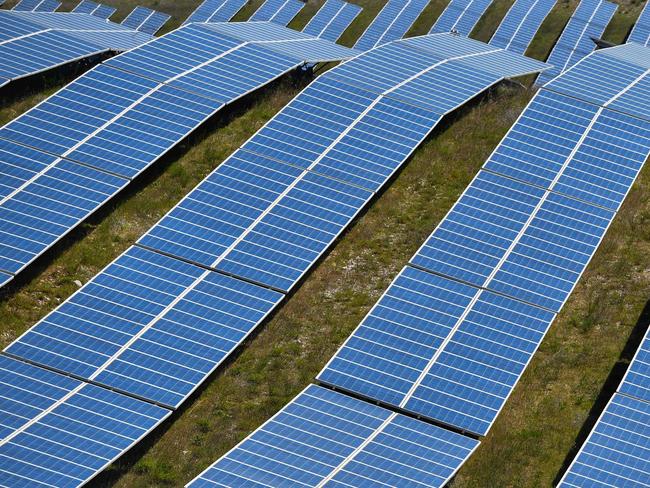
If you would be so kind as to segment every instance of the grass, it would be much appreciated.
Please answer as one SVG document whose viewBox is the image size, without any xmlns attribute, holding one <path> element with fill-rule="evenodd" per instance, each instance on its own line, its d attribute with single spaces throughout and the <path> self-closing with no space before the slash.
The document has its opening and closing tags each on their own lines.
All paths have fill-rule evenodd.
<svg viewBox="0 0 650 488">
<path fill-rule="evenodd" d="M 309 383 L 449 209 L 531 97 L 531 90 L 505 85 L 445 122 L 423 145 L 388 188 L 358 220 L 263 328 L 167 423 L 97 479 L 94 485 L 126 487 L 179 486 L 191 479 L 269 417 Z M 588 270 L 540 348 L 489 435 L 455 479 L 453 487 L 550 487 L 597 415 L 646 325 L 650 268 L 650 168 L 644 169 Z M 182 150 L 141 179 L 105 211 L 67 239 L 3 295 L 0 304 L 0 346 L 4 346 L 54 308 L 78 287 L 73 281 L 85 282 L 135 240 L 154 222 L 298 92 L 299 87 L 286 82 L 262 95 L 250 108 L 231 115 L 216 126 L 193 137 Z M 528 53 L 543 59 L 571 13 L 572 4 L 559 3 L 542 27 Z M 637 4 L 624 5 L 606 35 L 612 41 L 622 40 L 639 8 Z M 476 36 L 486 41 L 510 3 L 497 1 L 477 28 Z M 37 95 L 24 97 L 1 111 L 0 121 L 8 121 L 44 97 Z M 445 4 L 442 0 L 433 0 L 411 33 L 425 33 Z M 366 13 L 345 35 L 348 46 L 374 15 Z M 191 2 L 174 2 L 182 19 Z M 296 27 L 306 22 L 309 12 L 303 12 L 295 22 Z M 379 1 L 357 2 L 378 11 Z M 139 2 L 165 10 L 163 2 Z"/>
</svg>

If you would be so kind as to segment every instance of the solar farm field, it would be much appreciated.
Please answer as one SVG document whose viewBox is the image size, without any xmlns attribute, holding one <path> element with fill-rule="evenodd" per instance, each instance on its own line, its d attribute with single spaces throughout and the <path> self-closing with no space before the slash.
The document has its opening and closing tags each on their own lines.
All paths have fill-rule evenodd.
<svg viewBox="0 0 650 488">
<path fill-rule="evenodd" d="M 501 86 L 442 123 L 390 184 L 254 337 L 164 425 L 93 482 L 95 486 L 179 486 L 190 480 L 276 412 L 308 385 L 450 208 L 534 94 L 527 84 Z M 645 168 L 571 299 L 560 314 L 489 435 L 452 482 L 452 487 L 533 487 L 554 485 L 570 462 L 618 384 L 649 323 L 650 247 L 650 169 Z M 218 122 L 192 136 L 191 140 L 130 186 L 126 192 L 63 241 L 0 294 L 0 344 L 3 348 L 64 300 L 134 242 L 167 211 L 300 91 L 301 86 L 286 79 L 259 94 L 258 98 L 225 114 Z M 575 5 L 560 2 L 550 13 L 527 54 L 544 60 Z M 622 4 L 604 36 L 608 41 L 621 42 L 639 13 L 639 4 Z M 497 0 L 475 28 L 473 37 L 488 41 L 511 3 Z M 173 28 L 195 8 L 197 1 L 143 1 L 138 3 L 174 15 L 165 29 Z M 343 42 L 350 46 L 384 3 L 379 0 L 354 1 L 365 8 L 360 18 L 346 34 Z M 56 86 L 47 91 L 26 95 L 2 109 L 0 123 L 4 124 L 45 98 Z M 426 34 L 446 3 L 436 0 L 431 2 L 410 33 Z M 319 2 L 310 2 L 291 25 L 299 28 L 310 18 Z M 119 19 L 132 9 L 136 2 L 106 1 L 119 9 Z M 262 2 L 253 0 L 240 15 L 244 19 Z M 69 9 L 75 2 L 64 2 Z"/>
</svg>

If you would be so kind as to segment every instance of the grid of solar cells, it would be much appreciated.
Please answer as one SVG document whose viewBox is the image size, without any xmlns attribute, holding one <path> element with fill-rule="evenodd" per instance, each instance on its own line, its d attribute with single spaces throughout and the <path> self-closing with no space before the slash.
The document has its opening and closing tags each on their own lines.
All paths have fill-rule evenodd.
<svg viewBox="0 0 650 488">
<path fill-rule="evenodd" d="M 563 478 L 557 487 L 585 487 L 602 488 L 614 486 L 624 486 L 632 488 L 646 487 L 650 478 L 650 419 L 650 403 L 616 393 L 613 397 Z"/>
<path fill-rule="evenodd" d="M 114 7 L 108 5 L 100 4 L 98 8 L 94 11 L 93 11 L 92 15 L 102 19 L 107 19 L 113 15 L 116 11 L 117 9 Z"/>
<path fill-rule="evenodd" d="M 172 17 L 168 15 L 145 7 L 137 7 L 122 21 L 122 25 L 129 27 L 135 30 L 147 33 L 153 35 Z"/>
<path fill-rule="evenodd" d="M 208 23 L 229 22 L 246 4 L 246 0 L 207 0 L 195 10 L 185 22 L 184 24 L 196 22 Z"/>
<path fill-rule="evenodd" d="M 281 25 L 288 25 L 302 9 L 306 4 L 299 0 L 266 0 L 260 7 L 251 17 L 248 21 L 270 21 L 275 22 Z"/>
<path fill-rule="evenodd" d="M 612 79 L 602 106 L 579 100 L 580 84 L 571 92 L 569 83 L 561 85 L 570 96 L 544 89 L 536 96 L 480 172 L 422 248 L 411 260 L 412 267 L 407 267 L 317 378 L 322 382 L 479 435 L 485 435 L 544 336 L 553 319 L 579 279 L 650 152 L 649 121 L 605 107 L 631 107 L 640 101 L 646 79 L 624 73 Z M 594 54 L 597 63 L 582 62 L 573 69 L 575 78 L 588 77 L 599 63 L 607 64 L 613 52 L 619 59 L 635 60 L 640 48 L 632 45 Z M 636 61 L 636 69 L 647 75 L 647 58 Z"/>
<path fill-rule="evenodd" d="M 4 42 L 11 39 L 35 33 L 45 29 L 46 28 L 15 14 L 11 11 L 0 10 L 0 42 Z"/>
<path fill-rule="evenodd" d="M 361 12 L 362 8 L 357 5 L 339 0 L 327 0 L 323 6 L 310 20 L 303 30 L 303 32 L 334 42 L 340 38 L 344 32 L 352 23 Z"/>
<path fill-rule="evenodd" d="M 61 3 L 55 0 L 21 0 L 11 9 L 15 11 L 38 12 L 53 12 L 58 9 L 61 5 Z"/>
<path fill-rule="evenodd" d="M 492 0 L 451 0 L 431 29 L 430 33 L 455 32 L 468 37 L 471 32 L 492 2 Z"/>
<path fill-rule="evenodd" d="M 55 487 L 75 487 L 84 484 L 165 419 L 172 411 L 95 386 L 12 359 L 0 355 L 0 382 L 3 387 L 0 409 L 2 416 L 0 423 L 0 467 L 3 483 L 8 486 Z"/>
<path fill-rule="evenodd" d="M 403 38 L 428 4 L 428 0 L 390 0 L 360 37 L 354 47 L 365 51 L 394 40 Z"/>
<path fill-rule="evenodd" d="M 175 408 L 230 354 L 271 311 L 282 298 L 281 294 L 219 274 L 134 246 L 127 251 L 59 307 L 7 348 L 8 353 L 37 363 Z"/>
<path fill-rule="evenodd" d="M 19 192 L 0 202 L 1 211 L 20 202 L 20 213 L 12 211 L 0 239 L 0 270 L 14 273 L 18 272 L 107 200 L 226 104 L 275 79 L 306 61 L 267 49 L 264 43 L 246 42 L 245 37 L 260 38 L 265 31 L 280 38 L 283 31 L 299 40 L 314 38 L 268 23 L 256 23 L 257 28 L 232 29 L 242 40 L 221 34 L 205 24 L 193 24 L 108 62 L 94 69 L 0 130 L 2 145 L 9 146 L 3 155 L 7 164 L 1 168 L 9 175 L 3 193 Z M 66 188 L 63 192 L 55 186 L 53 193 L 34 200 L 33 191 L 53 182 Z M 330 52 L 330 42 L 319 40 L 313 51 L 316 58 Z M 30 166 L 16 168 L 25 158 L 26 146 L 36 155 Z M 83 164 L 78 180 L 71 179 L 70 166 L 76 166 Z M 84 186 L 89 174 L 100 172 L 95 185 Z M 333 52 L 349 55 L 354 52 L 337 46 Z M 16 225 L 23 214 L 30 216 L 24 225 Z M 80 199 L 78 204 L 69 206 L 73 195 Z M 28 203 L 34 211 L 33 216 L 24 208 Z M 41 159 L 49 162 L 35 167 Z M 65 159 L 55 163 L 56 155 Z M 61 173 L 64 163 L 68 170 Z"/>
<path fill-rule="evenodd" d="M 630 365 L 626 374 L 618 390 L 621 393 L 650 403 L 650 329 L 649 329 L 634 358 Z"/>
<path fill-rule="evenodd" d="M 445 485 L 478 445 L 478 441 L 389 411 L 329 390 L 311 385 L 272 418 L 188 485 L 193 488 L 221 485 L 238 486 L 242 485 L 277 486 L 284 485 L 327 486 L 359 486 L 374 483 L 389 486 L 411 487 L 420 486 L 440 487 Z"/>
<path fill-rule="evenodd" d="M 631 31 L 627 40 L 627 42 L 633 42 L 638 43 L 644 46 L 647 46 L 650 40 L 650 8 L 649 10 L 647 1 Z"/>
<path fill-rule="evenodd" d="M 526 51 L 541 25 L 552 9 L 557 0 L 517 0 L 510 9 L 494 34 L 490 42 L 491 45 L 504 48 L 522 54 Z"/>
<path fill-rule="evenodd" d="M 86 13 L 104 19 L 108 19 L 117 9 L 113 7 L 95 2 L 90 0 L 83 0 L 71 11 L 74 13 Z"/>
<path fill-rule="evenodd" d="M 550 54 L 547 61 L 553 68 L 541 73 L 536 82 L 541 86 L 565 71 L 587 55 L 594 51 L 595 45 L 591 39 L 601 37 L 619 5 L 603 0 L 582 0 L 575 11 Z"/>
</svg>

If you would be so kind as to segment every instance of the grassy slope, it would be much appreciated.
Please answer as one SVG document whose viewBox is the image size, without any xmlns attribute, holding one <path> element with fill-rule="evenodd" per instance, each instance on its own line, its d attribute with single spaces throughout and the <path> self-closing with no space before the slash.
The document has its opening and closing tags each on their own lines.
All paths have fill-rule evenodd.
<svg viewBox="0 0 650 488">
<path fill-rule="evenodd" d="M 379 197 L 256 337 L 162 428 L 96 481 L 99 486 L 177 486 L 189 480 L 281 407 L 308 384 L 446 212 L 526 104 L 532 93 L 521 89 L 503 88 L 448 122 L 427 141 L 383 195 Z M 501 486 L 534 487 L 551 485 L 581 430 L 598 412 L 604 398 L 597 398 L 614 365 L 629 359 L 630 348 L 625 347 L 646 302 L 650 273 L 647 251 L 650 243 L 650 203 L 648 192 L 650 169 L 644 170 L 591 266 L 539 351 L 485 442 L 455 480 L 454 486 Z M 133 241 L 291 98 L 298 88 L 286 84 L 265 94 L 253 107 L 206 134 L 198 134 L 179 157 L 161 165 L 108 209 L 63 243 L 17 285 L 6 291 L 0 303 L 0 347 L 5 345 L 76 290 L 75 280 L 86 281 Z M 553 10 L 530 52 L 543 58 L 571 11 L 564 2 Z M 496 2 L 477 29 L 477 37 L 487 39 L 510 2 Z M 615 19 L 607 38 L 620 41 L 639 7 L 633 5 Z M 183 18 L 195 1 L 140 1 Z M 19 100 L 0 113 L 0 123 L 9 120 L 43 98 L 41 94 Z M 423 33 L 444 6 L 443 0 L 434 0 L 412 33 Z M 361 21 L 345 36 L 348 44 L 363 25 L 369 22 L 380 1 L 358 1 L 368 8 Z M 295 22 L 303 25 L 310 13 L 306 10 Z M 133 4 L 128 1 L 113 1 L 115 5 Z M 637 341 L 641 327 L 632 336 Z"/>
</svg>

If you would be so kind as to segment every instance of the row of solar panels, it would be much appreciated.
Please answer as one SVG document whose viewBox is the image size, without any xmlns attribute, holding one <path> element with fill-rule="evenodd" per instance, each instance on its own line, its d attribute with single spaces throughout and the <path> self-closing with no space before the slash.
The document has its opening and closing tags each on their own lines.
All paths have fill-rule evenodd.
<svg viewBox="0 0 650 488">
<path fill-rule="evenodd" d="M 624 486 L 634 488 L 646 487 L 650 478 L 650 330 L 649 330 L 629 367 L 626 375 L 596 423 L 587 439 L 558 486 L 563 488 L 574 487 L 593 487 Z"/>
<path fill-rule="evenodd" d="M 106 62 L 90 71 L 31 110 L 0 129 L 0 171 L 3 175 L 0 191 L 0 209 L 2 228 L 0 235 L 0 270 L 14 275 L 37 257 L 219 110 L 229 104 L 307 62 L 332 61 L 353 56 L 357 52 L 316 37 L 290 30 L 273 23 L 262 23 L 191 24 Z"/>
<path fill-rule="evenodd" d="M 445 34 L 390 43 L 327 72 L 313 83 L 164 217 L 150 232 L 47 317 L 6 349 L 6 354 L 170 409 L 178 407 L 261 322 L 356 216 L 445 114 L 507 76 L 524 75 L 542 68 L 543 64 L 464 38 Z M 42 447 L 36 457 L 21 450 L 24 437 L 17 434 L 0 447 L 7 460 L 3 468 L 16 476 L 61 486 L 76 474 L 62 458 L 52 472 L 55 454 Z M 449 436 L 440 429 L 423 426 L 442 442 Z M 449 85 L 461 84 L 462 91 L 450 97 L 444 95 Z M 97 457 L 96 446 L 89 444 L 82 460 Z M 78 462 L 88 474 L 104 464 Z M 392 428 L 398 429 L 412 421 L 400 417 Z M 58 435 L 51 440 L 69 447 L 68 438 Z M 459 438 L 460 447 L 470 449 L 475 442 Z M 425 104 L 428 91 L 442 94 Z M 46 418 L 61 405 L 60 401 L 47 409 Z M 21 432 L 32 427 L 22 423 L 15 428 Z M 186 29 L 208 28 L 195 24 Z"/>
<path fill-rule="evenodd" d="M 595 250 L 650 152 L 650 108 L 646 99 L 650 69 L 650 50 L 632 44 L 594 53 L 538 93 L 452 209 L 317 378 L 322 384 L 355 394 L 355 398 L 313 385 L 187 486 L 197 487 L 223 483 L 227 486 L 301 484 L 312 486 L 341 485 L 442 486 L 467 458 L 479 442 L 455 432 L 486 434 Z M 610 442 L 609 467 L 619 478 L 605 477 L 602 486 L 645 486 L 648 478 L 648 407 L 636 412 L 627 404 L 627 411 L 618 410 L 611 415 L 627 415 L 619 420 L 619 437 Z M 640 352 L 629 374 L 629 393 L 650 386 L 646 351 Z M 412 420 L 408 435 L 394 435 L 395 424 L 407 413 L 453 428 L 454 432 Z M 345 407 L 357 412 L 377 408 L 373 421 L 358 415 L 358 430 L 352 431 Z M 583 456 L 590 462 L 602 463 L 601 434 Z M 599 467 L 580 469 L 585 478 L 574 486 L 590 486 Z M 386 410 L 357 399 L 358 397 L 393 408 Z M 610 423 L 601 426 L 605 437 L 613 435 Z M 629 465 L 623 469 L 621 452 L 628 454 Z M 422 455 L 432 448 L 436 454 Z"/>
</svg>

